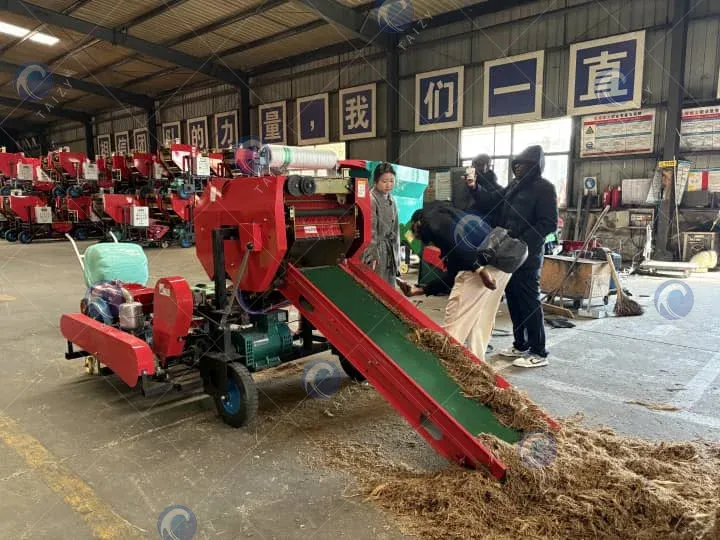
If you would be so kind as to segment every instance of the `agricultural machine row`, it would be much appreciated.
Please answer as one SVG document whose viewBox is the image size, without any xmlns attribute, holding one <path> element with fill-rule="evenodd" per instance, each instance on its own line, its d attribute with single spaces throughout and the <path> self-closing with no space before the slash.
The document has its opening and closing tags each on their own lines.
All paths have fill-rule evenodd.
<svg viewBox="0 0 720 540">
<path fill-rule="evenodd" d="M 0 152 L 0 237 L 10 242 L 29 243 L 36 239 L 64 238 L 67 233 L 78 240 L 109 237 L 110 231 L 117 238 L 149 246 L 168 247 L 172 242 L 188 248 L 194 244 L 193 213 L 197 197 L 211 177 L 237 175 L 234 152 L 202 154 L 190 145 L 173 144 L 168 148 L 161 148 L 157 154 L 136 152 L 99 157 L 93 162 L 83 153 L 66 150 L 50 152 L 43 158 L 26 157 L 23 153 Z"/>
</svg>

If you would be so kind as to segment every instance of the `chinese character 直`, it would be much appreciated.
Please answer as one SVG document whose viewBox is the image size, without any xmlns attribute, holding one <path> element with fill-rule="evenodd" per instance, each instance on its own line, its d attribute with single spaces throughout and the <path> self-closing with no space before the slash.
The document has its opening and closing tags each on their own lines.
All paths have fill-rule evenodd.
<svg viewBox="0 0 720 540">
<path fill-rule="evenodd" d="M 625 77 L 621 74 L 621 64 L 620 60 L 627 57 L 628 52 L 622 52 L 611 54 L 606 51 L 602 51 L 599 56 L 585 59 L 584 64 L 589 65 L 588 78 L 589 76 L 587 94 L 580 96 L 580 101 L 585 101 L 596 100 L 604 98 L 614 98 L 628 95 L 628 90 L 620 87 L 625 81 Z"/>
</svg>

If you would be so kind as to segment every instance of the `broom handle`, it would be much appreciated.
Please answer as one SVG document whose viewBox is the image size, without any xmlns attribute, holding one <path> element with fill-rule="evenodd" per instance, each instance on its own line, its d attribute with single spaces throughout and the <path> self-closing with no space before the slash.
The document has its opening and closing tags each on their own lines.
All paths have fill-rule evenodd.
<svg viewBox="0 0 720 540">
<path fill-rule="evenodd" d="M 622 287 L 610 253 L 606 253 L 606 259 L 610 267 L 613 278 L 615 282 L 618 300 L 620 301 L 624 298 L 624 294 L 622 291 Z"/>
</svg>

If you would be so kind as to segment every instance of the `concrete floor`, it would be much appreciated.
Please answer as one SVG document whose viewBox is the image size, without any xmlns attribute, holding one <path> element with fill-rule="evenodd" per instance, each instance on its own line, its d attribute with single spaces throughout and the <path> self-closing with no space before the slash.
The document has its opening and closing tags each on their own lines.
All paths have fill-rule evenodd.
<svg viewBox="0 0 720 540">
<path fill-rule="evenodd" d="M 301 368 L 291 366 L 260 375 L 261 405 L 258 424 L 251 430 L 235 430 L 220 423 L 209 400 L 198 395 L 153 400 L 140 397 L 114 377 L 87 377 L 80 361 L 66 361 L 58 324 L 61 313 L 75 311 L 84 292 L 80 271 L 69 244 L 60 242 L 20 245 L 1 242 L 0 247 L 0 367 L 0 493 L 0 538 L 158 538 L 157 518 L 166 507 L 180 504 L 192 510 L 198 522 L 197 538 L 388 538 L 404 538 L 389 516 L 348 493 L 348 475 L 324 464 L 326 447 L 343 443 L 380 447 L 392 459 L 416 469 L 440 468 L 445 463 L 366 385 L 345 386 L 341 407 L 352 410 L 339 419 L 323 400 L 308 399 L 300 385 Z M 497 361 L 502 373 L 557 417 L 583 412 L 589 425 L 607 424 L 621 432 L 656 439 L 720 439 L 720 328 L 718 275 L 709 274 L 687 280 L 694 294 L 694 307 L 684 319 L 669 321 L 658 315 L 651 296 L 668 278 L 629 278 L 626 283 L 648 310 L 644 317 L 579 321 L 575 329 L 548 330 L 551 365 L 543 369 L 521 371 Z M 180 274 L 193 283 L 206 279 L 191 249 L 148 250 L 152 284 L 160 276 Z M 422 299 L 421 308 L 438 320 L 442 318 L 443 299 Z M 674 405 L 675 411 L 652 410 L 629 401 Z M 511 329 L 504 312 L 498 319 L 498 330 Z M 494 347 L 510 345 L 509 337 L 496 337 Z"/>
</svg>

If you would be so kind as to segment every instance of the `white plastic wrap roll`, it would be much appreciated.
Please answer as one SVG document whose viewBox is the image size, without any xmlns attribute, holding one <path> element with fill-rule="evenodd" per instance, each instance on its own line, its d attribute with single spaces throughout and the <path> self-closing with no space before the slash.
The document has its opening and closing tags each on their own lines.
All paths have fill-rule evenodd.
<svg viewBox="0 0 720 540">
<path fill-rule="evenodd" d="M 285 146 L 281 145 L 264 145 L 261 150 L 261 155 L 267 159 L 267 163 L 270 168 L 275 170 L 298 169 L 332 169 L 336 167 L 337 163 L 337 155 L 334 151 L 330 150 Z"/>
</svg>

